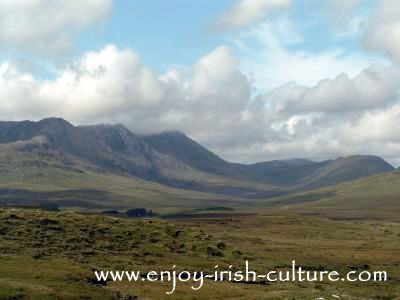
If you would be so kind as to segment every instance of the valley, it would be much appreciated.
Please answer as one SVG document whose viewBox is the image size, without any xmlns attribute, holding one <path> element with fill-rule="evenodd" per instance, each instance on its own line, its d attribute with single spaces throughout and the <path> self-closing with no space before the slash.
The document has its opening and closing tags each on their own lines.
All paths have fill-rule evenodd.
<svg viewBox="0 0 400 300">
<path fill-rule="evenodd" d="M 0 203 L 6 205 L 34 205 L 41 201 L 50 201 L 62 207 L 102 210 L 110 208 L 121 209 L 144 207 L 162 210 L 179 210 L 183 208 L 203 208 L 211 206 L 246 206 L 250 203 L 259 202 L 268 204 L 270 199 L 327 187 L 383 173 L 393 172 L 394 168 L 378 156 L 358 155 L 319 162 L 302 159 L 297 159 L 265 162 L 249 165 L 227 162 L 180 132 L 169 132 L 144 136 L 132 133 L 122 125 L 109 125 L 75 126 L 65 120 L 57 118 L 49 118 L 36 122 L 29 121 L 15 122 L 0 122 Z"/>
<path fill-rule="evenodd" d="M 247 164 L 232 163 L 224 160 L 180 132 L 171 132 L 149 135 L 134 134 L 122 125 L 75 126 L 62 119 L 51 118 L 35 122 L 0 122 L 0 266 L 0 299 L 188 299 L 313 299 L 397 299 L 400 295 L 399 253 L 400 249 L 400 173 L 381 158 L 369 155 L 356 155 L 317 162 L 305 159 L 295 159 Z M 93 270 L 102 269 L 151 271 L 169 269 L 172 261 L 180 269 L 212 271 L 215 266 L 240 268 L 246 259 L 257 271 L 290 269 L 292 259 L 307 270 L 336 270 L 343 273 L 353 270 L 386 270 L 390 276 L 388 281 L 379 283 L 319 282 L 263 282 L 255 284 L 207 281 L 203 289 L 193 292 L 188 284 L 180 284 L 175 293 L 167 297 L 164 293 L 170 289 L 169 283 L 153 282 L 97 282 Z M 152 213 L 136 216 L 133 211 Z"/>
</svg>

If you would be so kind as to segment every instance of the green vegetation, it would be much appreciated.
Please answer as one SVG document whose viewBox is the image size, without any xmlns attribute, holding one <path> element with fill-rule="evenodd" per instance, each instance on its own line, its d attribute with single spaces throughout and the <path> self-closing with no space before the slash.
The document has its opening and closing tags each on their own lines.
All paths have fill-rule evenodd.
<svg viewBox="0 0 400 300">
<path fill-rule="evenodd" d="M 134 134 L 122 125 L 109 125 L 75 126 L 62 119 L 49 118 L 36 122 L 0 122 L 0 204 L 14 204 L 27 205 L 40 201 L 52 200 L 61 207 L 70 207 L 101 210 L 108 209 L 127 209 L 131 207 L 143 207 L 170 210 L 201 208 L 216 206 L 229 207 L 252 200 L 266 199 L 296 192 L 328 186 L 394 170 L 392 166 L 379 157 L 371 156 L 353 156 L 320 162 L 301 159 L 265 162 L 249 165 L 227 162 L 182 133 L 170 132 L 147 136 Z"/>
<path fill-rule="evenodd" d="M 265 215 L 218 217 L 203 219 L 172 220 L 168 222 L 154 219 L 145 220 L 113 218 L 99 215 L 85 215 L 69 212 L 46 212 L 38 210 L 0 209 L 0 299 L 133 299 L 135 295 L 140 299 L 263 299 L 314 299 L 321 296 L 331 300 L 332 295 L 338 295 L 343 299 L 394 299 L 400 295 L 400 276 L 398 256 L 400 248 L 400 224 L 368 221 L 339 221 L 277 213 Z M 266 285 L 250 285 L 207 281 L 201 291 L 193 292 L 187 284 L 180 284 L 175 294 L 167 297 L 165 293 L 171 287 L 168 283 L 130 282 L 114 283 L 108 282 L 103 286 L 96 284 L 93 270 L 109 269 L 114 270 L 169 270 L 174 263 L 179 269 L 212 271 L 214 265 L 227 266 L 232 263 L 236 269 L 242 269 L 245 258 L 249 260 L 253 269 L 261 272 L 274 269 L 287 269 L 294 258 L 299 265 L 313 269 L 328 269 L 342 272 L 367 266 L 371 270 L 387 270 L 391 279 L 385 283 L 274 283 Z"/>
<path fill-rule="evenodd" d="M 271 208 L 277 208 L 303 214 L 321 215 L 337 219 L 363 219 L 400 220 L 400 171 L 393 172 L 366 178 L 332 187 L 267 200 L 254 204 L 256 212 L 260 210 L 260 207 Z"/>
<path fill-rule="evenodd" d="M 242 296 L 231 296 L 238 299 L 316 299 L 320 297 L 327 299 L 334 299 L 331 295 L 338 295 L 342 299 L 400 299 L 400 264 L 399 260 L 400 246 L 400 223 L 377 221 L 335 221 L 319 217 L 301 216 L 281 211 L 277 211 L 258 215 L 249 216 L 178 220 L 174 223 L 192 228 L 200 228 L 207 232 L 212 232 L 215 238 L 223 239 L 227 244 L 232 245 L 246 257 L 257 271 L 281 269 L 288 269 L 292 260 L 296 260 L 296 263 L 310 270 L 336 270 L 343 274 L 351 270 L 362 270 L 366 268 L 370 270 L 386 270 L 391 278 L 387 283 L 351 283 L 347 282 L 299 283 L 273 283 L 267 286 L 252 287 L 252 293 L 248 290 L 242 291 Z M 240 264 L 240 260 L 235 263 Z"/>
<path fill-rule="evenodd" d="M 109 173 L 95 172 L 83 166 L 76 166 L 72 167 L 47 155 L 40 155 L 35 152 L 24 152 L 18 151 L 6 145 L 0 145 L 0 190 L 6 191 L 0 194 L 0 203 L 27 204 L 38 205 L 41 200 L 52 200 L 62 206 L 97 209 L 97 210 L 109 208 L 116 209 L 125 209 L 133 207 L 141 207 L 160 208 L 164 210 L 175 210 L 175 208 L 196 207 L 207 207 L 215 204 L 228 205 L 234 205 L 240 201 L 231 196 L 228 201 L 224 196 L 213 194 L 172 188 L 153 182 L 143 180 L 136 177 L 118 175 Z"/>
<path fill-rule="evenodd" d="M 223 269 L 232 264 L 235 269 L 242 269 L 245 260 L 249 260 L 253 269 L 261 273 L 270 270 L 287 270 L 293 260 L 309 270 L 336 270 L 342 273 L 357 269 L 382 270 L 389 272 L 390 280 L 385 283 L 351 283 L 347 282 L 243 284 L 207 281 L 201 291 L 193 292 L 188 284 L 182 284 L 170 299 L 313 299 L 320 297 L 342 299 L 395 299 L 400 297 L 399 255 L 400 251 L 400 172 L 396 171 L 312 191 L 304 191 L 393 170 L 391 166 L 378 157 L 356 156 L 318 163 L 305 160 L 276 161 L 249 165 L 233 164 L 223 160 L 181 133 L 168 133 L 147 137 L 135 135 L 121 125 L 111 126 L 107 125 L 76 127 L 61 119 L 48 119 L 38 122 L 0 122 L 0 205 L 5 207 L 0 209 L 0 299 L 136 299 L 164 299 L 170 283 L 130 282 L 98 284 L 92 270 L 168 270 L 175 264 L 180 270 L 212 272 L 217 264 Z M 125 212 L 129 210 L 131 215 L 152 216 L 159 213 L 164 220 L 128 218 Z M 20 209 L 24 207 L 37 207 L 41 209 Z"/>
<path fill-rule="evenodd" d="M 95 278 L 92 271 L 105 269 L 118 270 L 140 270 L 144 272 L 154 269 L 170 268 L 174 264 L 192 269 L 209 269 L 218 262 L 231 261 L 238 258 L 238 254 L 229 246 L 219 247 L 220 241 L 198 229 L 184 228 L 158 220 L 144 220 L 120 219 L 94 215 L 82 215 L 68 212 L 52 213 L 35 210 L 0 209 L 0 283 L 1 299 L 15 297 L 41 299 L 68 299 L 86 296 L 98 300 L 97 295 L 105 295 L 100 299 L 115 298 L 119 295 L 112 287 L 104 289 L 94 284 Z M 129 295 L 122 290 L 122 295 Z"/>
</svg>

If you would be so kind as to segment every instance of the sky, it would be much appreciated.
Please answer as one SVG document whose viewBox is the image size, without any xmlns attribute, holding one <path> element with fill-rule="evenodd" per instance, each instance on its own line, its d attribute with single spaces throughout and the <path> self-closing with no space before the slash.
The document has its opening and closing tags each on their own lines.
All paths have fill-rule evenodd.
<svg viewBox="0 0 400 300">
<path fill-rule="evenodd" d="M 400 165 L 400 3 L 396 0 L 201 0 L 149 0 L 145 1 L 101 0 L 0 0 L 0 120 L 37 120 L 48 117 L 61 117 L 77 125 L 105 123 L 121 123 L 137 134 L 174 130 L 181 131 L 227 160 L 248 163 L 278 159 L 301 158 L 320 160 L 358 154 L 379 155 L 396 166 Z"/>
</svg>

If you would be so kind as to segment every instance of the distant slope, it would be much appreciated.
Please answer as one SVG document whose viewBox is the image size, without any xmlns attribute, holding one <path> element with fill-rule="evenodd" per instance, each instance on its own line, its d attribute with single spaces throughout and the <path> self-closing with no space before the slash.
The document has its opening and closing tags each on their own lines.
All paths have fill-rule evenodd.
<svg viewBox="0 0 400 300">
<path fill-rule="evenodd" d="M 195 169 L 216 175 L 219 175 L 234 179 L 250 181 L 291 188 L 308 190 L 354 180 L 373 175 L 393 171 L 393 167 L 382 159 L 375 156 L 353 156 L 320 162 L 314 162 L 309 160 L 303 159 L 279 160 L 248 165 L 230 163 L 222 159 L 182 133 L 178 132 L 166 132 L 164 133 L 145 136 L 143 137 L 146 142 L 159 152 L 169 155 L 189 166 Z"/>
<path fill-rule="evenodd" d="M 300 183 L 301 181 L 305 181 L 306 178 L 310 178 L 314 177 L 317 171 L 330 163 L 330 161 L 327 161 L 319 163 L 308 160 L 298 159 L 294 159 L 292 160 L 278 160 L 253 164 L 243 167 L 248 170 L 249 173 L 257 174 L 258 180 L 271 182 L 273 184 L 281 186 L 295 185 Z"/>
<path fill-rule="evenodd" d="M 290 186 L 296 190 L 308 190 L 337 184 L 377 174 L 393 171 L 393 167 L 382 159 L 375 156 L 360 155 L 319 162 L 314 162 L 307 160 L 295 159 L 297 160 L 274 161 L 249 165 L 248 167 L 253 172 L 259 174 L 259 178 L 279 186 Z"/>
<path fill-rule="evenodd" d="M 167 157 L 156 151 L 138 137 L 122 126 L 99 125 L 95 126 L 76 127 L 62 119 L 51 118 L 36 122 L 0 122 L 0 144 L 25 141 L 40 137 L 42 141 L 40 150 L 48 154 L 56 153 L 72 163 L 77 162 L 84 163 L 94 168 L 121 174 L 129 174 L 149 180 L 162 182 L 175 181 L 187 178 L 191 180 L 197 176 L 201 176 L 197 171 L 193 170 L 171 157 Z M 38 146 L 36 143 L 30 146 Z"/>
<path fill-rule="evenodd" d="M 136 197 L 132 186 L 138 189 L 143 187 L 149 199 L 155 195 L 157 204 L 164 194 L 182 200 L 187 193 L 189 199 L 202 198 L 224 198 L 230 201 L 271 198 L 291 193 L 333 185 L 393 170 L 391 166 L 380 158 L 372 156 L 354 156 L 321 162 L 298 159 L 267 162 L 249 165 L 227 162 L 182 133 L 176 132 L 168 132 L 146 136 L 134 134 L 122 125 L 109 125 L 75 126 L 61 118 L 48 118 L 37 122 L 28 121 L 18 122 L 0 122 L 0 154 L 4 168 L 0 170 L 0 183 L 8 183 L 3 186 L 10 190 L 3 197 L 21 198 L 20 189 L 26 189 L 31 192 L 40 191 L 58 191 L 68 182 L 68 189 L 73 196 L 70 201 L 85 197 L 98 206 L 99 199 L 106 199 L 103 206 L 108 206 L 108 199 L 113 203 L 128 203 L 124 200 L 115 202 L 115 199 L 135 199 L 137 204 L 146 197 Z M 79 191 L 85 188 L 111 192 L 112 196 L 86 193 L 79 195 Z M 44 197 L 56 199 L 57 195 L 33 195 L 24 193 L 29 199 Z M 119 186 L 119 182 L 125 182 L 114 196 L 113 186 Z M 125 188 L 128 197 L 123 197 Z M 191 206 L 178 201 L 180 205 Z M 194 207 L 199 203 L 194 200 Z M 156 195 L 149 191 L 155 191 Z"/>
<path fill-rule="evenodd" d="M 324 164 L 323 167 L 317 169 L 315 173 L 312 177 L 307 177 L 301 184 L 303 185 L 303 189 L 311 189 L 328 186 L 359 179 L 365 177 L 388 172 L 395 170 L 394 168 L 380 157 L 364 155 L 356 155 L 337 159 Z"/>
<path fill-rule="evenodd" d="M 264 190 L 271 190 L 269 186 L 256 187 L 255 184 L 245 184 L 217 174 L 207 173 L 191 166 L 171 155 L 159 152 L 145 141 L 142 137 L 137 136 L 121 125 L 74 126 L 65 120 L 57 118 L 49 118 L 36 122 L 27 121 L 21 122 L 0 122 L 0 144 L 14 144 L 19 147 L 19 151 L 36 151 L 68 164 L 82 166 L 96 172 L 106 172 L 121 176 L 132 176 L 174 187 L 192 190 L 214 192 L 230 194 L 238 194 L 261 193 L 260 197 L 266 195 Z"/>
<path fill-rule="evenodd" d="M 235 179 L 248 180 L 252 179 L 248 172 L 243 171 L 239 164 L 230 163 L 224 160 L 182 133 L 177 131 L 171 131 L 162 133 L 143 136 L 143 140 L 146 142 L 159 152 L 169 155 L 191 167 L 211 174 L 224 176 Z"/>
<path fill-rule="evenodd" d="M 271 199 L 260 202 L 255 205 L 257 212 L 262 207 L 270 209 L 275 208 L 287 210 L 305 214 L 314 214 L 343 219 L 350 218 L 354 218 L 391 219 L 400 221 L 400 171 L 395 171 L 388 173 L 369 177 L 331 187 Z"/>
<path fill-rule="evenodd" d="M 113 208 L 122 209 L 137 207 L 142 207 L 168 209 L 202 207 L 206 207 L 214 205 L 232 205 L 238 203 L 239 199 L 214 194 L 178 189 L 130 176 L 123 176 L 111 173 L 97 172 L 88 168 L 84 165 L 71 164 L 67 161 L 62 161 L 33 147 L 29 142 L 19 142 L 15 144 L 0 145 L 0 204 L 33 205 L 46 201 L 53 201 L 60 206 L 99 209 Z M 15 147 L 31 147 L 29 151 L 20 151 Z M 40 143 L 38 138 L 35 142 Z"/>
</svg>

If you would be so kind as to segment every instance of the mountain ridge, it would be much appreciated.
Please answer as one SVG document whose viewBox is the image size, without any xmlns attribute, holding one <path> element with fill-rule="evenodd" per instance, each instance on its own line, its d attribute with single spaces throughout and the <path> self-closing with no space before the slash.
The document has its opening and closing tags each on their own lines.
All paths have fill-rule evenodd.
<svg viewBox="0 0 400 300">
<path fill-rule="evenodd" d="M 18 167 L 7 166 L 9 172 L 19 173 L 20 165 L 44 164 L 42 159 L 50 161 L 49 168 L 53 167 L 76 170 L 130 177 L 180 189 L 224 195 L 246 199 L 263 199 L 290 193 L 329 186 L 377 174 L 393 171 L 393 167 L 381 158 L 374 156 L 352 156 L 319 162 L 302 159 L 295 159 L 265 162 L 245 165 L 226 161 L 181 132 L 173 131 L 147 135 L 135 134 L 121 124 L 113 125 L 109 124 L 76 126 L 61 118 L 47 118 L 37 122 L 29 121 L 0 121 L 0 152 L 4 151 L 12 161 L 17 153 L 22 153 L 19 157 L 28 161 L 19 162 Z M 25 182 L 37 180 L 31 174 L 24 177 Z M 46 175 L 44 170 L 40 176 Z"/>
</svg>

